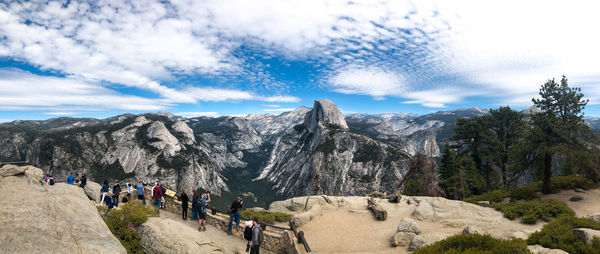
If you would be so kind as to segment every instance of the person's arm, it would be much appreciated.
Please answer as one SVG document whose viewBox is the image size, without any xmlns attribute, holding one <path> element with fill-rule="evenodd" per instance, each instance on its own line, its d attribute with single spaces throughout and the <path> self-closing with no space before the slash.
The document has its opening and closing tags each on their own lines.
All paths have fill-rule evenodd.
<svg viewBox="0 0 600 254">
<path fill-rule="evenodd" d="M 209 203 L 211 201 L 210 196 L 211 195 L 207 193 L 207 203 Z"/>
</svg>

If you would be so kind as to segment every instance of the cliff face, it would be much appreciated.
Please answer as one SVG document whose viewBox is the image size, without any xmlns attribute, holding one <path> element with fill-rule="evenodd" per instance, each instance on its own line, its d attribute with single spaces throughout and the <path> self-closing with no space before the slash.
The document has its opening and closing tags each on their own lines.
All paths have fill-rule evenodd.
<svg viewBox="0 0 600 254">
<path fill-rule="evenodd" d="M 316 193 L 323 193 L 335 195 L 362 194 L 374 191 L 391 191 L 395 190 L 395 185 L 405 172 L 407 155 L 398 149 L 367 137 L 350 132 L 344 119 L 338 108 L 329 101 L 316 101 L 313 109 L 307 113 L 304 123 L 297 125 L 283 133 L 276 141 L 268 162 L 257 179 L 267 179 L 274 183 L 277 191 L 288 196 L 293 196 Z"/>
<path fill-rule="evenodd" d="M 128 114 L 106 119 L 57 118 L 44 121 L 16 121 L 0 125 L 0 161 L 26 160 L 52 174 L 58 179 L 65 178 L 68 172 L 87 173 L 90 179 L 101 182 L 105 179 L 133 180 L 141 177 L 148 181 L 158 180 L 166 183 L 169 188 L 177 190 L 199 187 L 214 194 L 251 192 L 266 195 L 274 192 L 287 196 L 313 193 L 318 191 L 329 194 L 360 194 L 376 190 L 391 191 L 404 172 L 407 157 L 421 151 L 433 156 L 439 155 L 438 140 L 448 122 L 403 114 L 365 115 L 344 117 L 336 106 L 329 100 L 316 101 L 312 109 L 303 107 L 277 115 L 251 115 L 243 117 L 202 117 L 186 119 L 166 113 L 135 115 Z M 247 184 L 249 179 L 261 180 L 260 184 Z"/>
</svg>

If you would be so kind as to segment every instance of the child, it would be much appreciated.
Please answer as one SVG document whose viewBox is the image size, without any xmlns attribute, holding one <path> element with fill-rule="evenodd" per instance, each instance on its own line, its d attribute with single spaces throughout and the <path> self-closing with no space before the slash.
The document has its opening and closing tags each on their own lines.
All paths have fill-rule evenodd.
<svg viewBox="0 0 600 254">
<path fill-rule="evenodd" d="M 252 221 L 246 221 L 244 225 L 245 225 L 244 232 L 244 239 L 247 240 L 246 252 L 249 252 L 250 247 L 250 243 L 252 240 L 252 228 L 253 224 Z"/>
</svg>

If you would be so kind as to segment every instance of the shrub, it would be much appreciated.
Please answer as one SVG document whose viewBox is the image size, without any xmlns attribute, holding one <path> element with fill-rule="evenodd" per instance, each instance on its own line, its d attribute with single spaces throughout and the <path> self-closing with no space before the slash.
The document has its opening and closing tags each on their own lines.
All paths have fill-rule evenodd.
<svg viewBox="0 0 600 254">
<path fill-rule="evenodd" d="M 509 195 L 511 199 L 511 201 L 524 200 L 529 200 L 538 199 L 542 196 L 538 193 L 541 189 L 542 188 L 538 188 L 536 184 L 527 184 L 529 185 L 519 186 L 521 187 L 516 187 L 510 190 L 510 194 Z"/>
<path fill-rule="evenodd" d="M 488 235 L 483 235 L 475 234 L 473 235 L 458 235 L 452 236 L 446 239 L 424 247 L 413 253 L 418 254 L 433 254 L 450 253 L 454 254 L 463 253 L 484 253 L 507 254 L 511 254 L 530 253 L 524 240 L 519 239 L 505 240 L 496 239 Z"/>
<path fill-rule="evenodd" d="M 502 190 L 494 190 L 492 191 L 486 192 L 480 195 L 473 196 L 465 200 L 467 202 L 475 204 L 479 201 L 489 201 L 493 203 L 501 202 L 504 198 L 509 197 L 510 193 L 508 191 Z"/>
<path fill-rule="evenodd" d="M 111 209 L 104 217 L 104 221 L 111 231 L 126 249 L 128 253 L 144 253 L 139 242 L 140 238 L 138 232 L 134 229 L 147 221 L 148 216 L 157 216 L 156 212 L 151 208 L 142 204 L 141 202 L 128 202 L 119 209 Z M 99 212 L 105 212 L 105 209 L 98 208 Z"/>
<path fill-rule="evenodd" d="M 290 220 L 292 215 L 288 214 L 279 212 L 273 212 L 264 210 L 260 211 L 255 211 L 245 210 L 241 212 L 243 218 L 249 219 L 252 218 L 256 218 L 260 221 L 263 221 L 270 224 L 274 224 L 276 221 L 279 222 L 286 222 Z"/>
<path fill-rule="evenodd" d="M 596 238 L 594 240 L 593 245 L 588 245 L 577 237 L 573 231 L 573 229 L 582 227 L 600 230 L 600 224 L 588 219 L 582 218 L 578 218 L 571 216 L 563 216 L 546 224 L 541 230 L 530 235 L 527 241 L 528 244 L 532 245 L 539 244 L 546 248 L 561 249 L 570 253 L 590 253 L 588 254 L 600 253 L 600 239 Z"/>
<path fill-rule="evenodd" d="M 491 206 L 504 213 L 505 217 L 512 220 L 521 217 L 522 221 L 527 224 L 535 224 L 538 219 L 546 221 L 550 221 L 551 218 L 556 218 L 563 215 L 568 215 L 573 216 L 576 214 L 565 204 L 556 200 L 546 200 L 542 201 L 518 201 L 505 204 L 498 203 Z"/>
</svg>

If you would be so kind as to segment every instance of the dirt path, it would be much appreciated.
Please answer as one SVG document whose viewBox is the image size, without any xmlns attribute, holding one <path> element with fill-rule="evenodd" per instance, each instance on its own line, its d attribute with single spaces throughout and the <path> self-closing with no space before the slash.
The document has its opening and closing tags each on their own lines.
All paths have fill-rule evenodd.
<svg viewBox="0 0 600 254">
<path fill-rule="evenodd" d="M 546 200 L 549 199 L 553 199 L 558 200 L 565 203 L 575 212 L 577 217 L 585 217 L 589 215 L 596 214 L 600 214 L 600 189 L 593 189 L 587 191 L 584 193 L 578 193 L 572 190 L 568 190 L 564 191 L 554 194 L 544 195 L 542 199 Z M 575 202 L 568 200 L 575 195 L 581 196 L 585 199 Z"/>
</svg>

